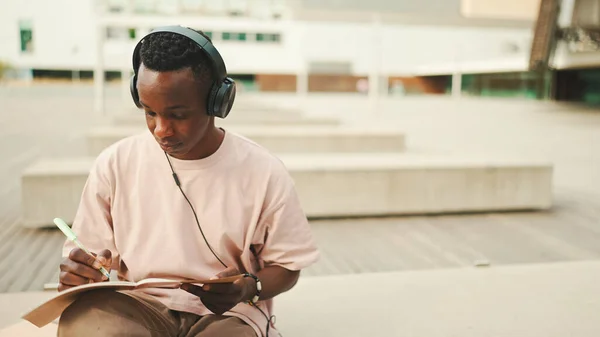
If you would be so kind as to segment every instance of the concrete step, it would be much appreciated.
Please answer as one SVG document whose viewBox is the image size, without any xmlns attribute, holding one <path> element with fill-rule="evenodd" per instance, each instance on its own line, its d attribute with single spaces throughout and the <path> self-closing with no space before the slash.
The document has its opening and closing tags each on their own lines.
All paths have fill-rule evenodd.
<svg viewBox="0 0 600 337">
<path fill-rule="evenodd" d="M 306 153 L 329 152 L 399 152 L 405 150 L 405 136 L 402 132 L 395 130 L 345 128 L 281 126 L 277 127 L 269 126 L 240 126 L 227 128 L 254 141 L 275 153 Z M 150 132 L 141 127 L 121 126 L 111 126 L 92 129 L 87 135 L 88 149 L 88 155 L 96 156 L 104 149 L 117 141 L 132 135 L 144 132 Z"/>
<path fill-rule="evenodd" d="M 406 214 L 432 214 L 466 212 L 548 209 L 552 203 L 552 165 L 529 160 L 487 159 L 479 157 L 375 153 L 322 154 L 291 154 L 278 156 L 286 165 L 296 183 L 296 187 L 306 214 L 309 218 L 332 217 L 397 215 Z M 72 221 L 94 157 L 43 159 L 28 167 L 22 174 L 22 225 L 26 227 L 39 227 L 52 226 L 52 218 L 59 217 Z"/>
</svg>

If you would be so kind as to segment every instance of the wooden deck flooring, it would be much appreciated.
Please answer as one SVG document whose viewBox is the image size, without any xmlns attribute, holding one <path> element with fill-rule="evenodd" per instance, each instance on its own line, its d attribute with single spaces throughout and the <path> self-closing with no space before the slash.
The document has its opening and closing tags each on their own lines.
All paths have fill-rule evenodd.
<svg viewBox="0 0 600 337">
<path fill-rule="evenodd" d="M 476 143 L 467 137 L 460 143 L 453 135 L 439 147 L 477 144 L 483 149 L 490 149 L 548 154 L 557 164 L 555 196 L 555 208 L 549 212 L 422 216 L 391 218 L 313 221 L 312 225 L 323 258 L 305 272 L 307 276 L 459 267 L 473 265 L 481 260 L 492 265 L 600 259 L 600 169 L 600 135 L 600 112 L 591 111 L 570 113 L 571 106 L 523 103 L 521 123 L 531 123 L 527 133 L 506 126 L 507 112 L 498 107 L 495 115 L 488 111 L 480 122 L 458 123 L 450 112 L 436 113 L 436 131 L 446 124 L 458 129 L 456 133 L 471 134 Z M 0 111 L 3 121 L 0 125 L 0 151 L 4 158 L 0 165 L 0 293 L 41 290 L 45 282 L 56 282 L 63 235 L 56 230 L 29 230 L 19 227 L 19 179 L 21 170 L 40 156 L 82 155 L 84 146 L 82 135 L 89 127 L 107 122 L 91 116 L 91 87 L 58 86 L 0 87 Z M 409 120 L 398 120 L 399 127 L 407 132 L 410 147 L 414 149 L 433 148 L 440 133 L 426 129 L 414 116 Z M 118 88 L 108 88 L 108 107 L 119 106 Z M 557 146 L 559 142 L 551 139 L 562 136 L 567 145 Z M 471 109 L 478 109 L 486 102 L 476 101 Z M 545 108 L 553 112 L 547 116 L 538 113 Z M 508 136 L 507 140 L 498 140 L 500 133 Z M 422 118 L 430 118 L 434 112 L 428 111 Z M 468 103 L 463 102 L 460 109 L 469 109 Z M 529 108 L 537 113 L 528 113 Z"/>
</svg>

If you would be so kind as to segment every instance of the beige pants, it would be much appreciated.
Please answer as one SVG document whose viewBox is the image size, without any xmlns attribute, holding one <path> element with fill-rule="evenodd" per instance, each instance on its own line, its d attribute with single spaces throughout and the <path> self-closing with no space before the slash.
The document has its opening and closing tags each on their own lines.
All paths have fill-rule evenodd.
<svg viewBox="0 0 600 337">
<path fill-rule="evenodd" d="M 209 315 L 201 317 L 195 314 L 173 311 L 169 309 L 160 302 L 149 295 L 133 291 L 124 291 L 120 292 L 99 290 L 87 293 L 67 308 L 63 313 L 59 321 L 58 336 L 94 337 L 99 336 L 108 337 L 112 336 L 153 337 L 201 337 L 224 336 L 256 337 L 255 331 L 239 318 L 233 317 Z"/>
</svg>

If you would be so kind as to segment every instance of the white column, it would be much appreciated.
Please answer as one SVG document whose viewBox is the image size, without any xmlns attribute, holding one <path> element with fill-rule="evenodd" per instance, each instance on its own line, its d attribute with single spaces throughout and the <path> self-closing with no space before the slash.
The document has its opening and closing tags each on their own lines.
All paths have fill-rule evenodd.
<svg viewBox="0 0 600 337">
<path fill-rule="evenodd" d="M 380 82 L 382 49 L 381 42 L 382 38 L 381 21 L 379 14 L 374 14 L 372 29 L 372 50 L 371 57 L 372 59 L 371 66 L 368 77 L 369 87 L 368 94 L 371 113 L 376 114 L 379 109 L 379 101 L 381 93 Z"/>
<path fill-rule="evenodd" d="M 381 96 L 387 97 L 389 93 L 389 79 L 387 74 L 382 71 L 380 74 L 380 91 Z"/>
<path fill-rule="evenodd" d="M 306 98 L 308 94 L 308 71 L 307 67 L 305 63 L 303 63 L 303 64 L 300 68 L 297 74 L 296 85 L 296 91 L 298 98 Z"/>
<path fill-rule="evenodd" d="M 96 63 L 94 69 L 93 79 L 94 83 L 94 110 L 97 114 L 104 115 L 105 111 L 104 104 L 104 87 L 105 77 L 104 70 L 105 72 L 104 63 L 104 49 L 105 29 L 104 25 L 100 22 L 98 22 L 96 28 Z"/>
<path fill-rule="evenodd" d="M 76 70 L 72 70 L 72 79 L 73 83 L 74 83 L 78 84 L 80 81 L 80 70 L 78 69 Z"/>
<path fill-rule="evenodd" d="M 575 0 L 561 0 L 559 6 L 560 6 L 558 18 L 558 25 L 561 27 L 567 27 L 571 25 L 574 12 L 575 4 Z"/>
<path fill-rule="evenodd" d="M 461 97 L 462 89 L 462 74 L 459 72 L 455 72 L 452 76 L 452 81 L 451 85 L 452 91 L 451 89 L 452 97 L 456 99 L 457 99 Z"/>
<path fill-rule="evenodd" d="M 576 0 L 561 0 L 559 4 L 558 22 L 557 25 L 562 28 L 571 26 L 575 8 Z M 568 64 L 571 56 L 568 47 L 568 43 L 562 41 L 558 41 L 555 48 L 553 55 L 550 60 L 549 65 L 551 67 L 561 68 Z"/>
</svg>

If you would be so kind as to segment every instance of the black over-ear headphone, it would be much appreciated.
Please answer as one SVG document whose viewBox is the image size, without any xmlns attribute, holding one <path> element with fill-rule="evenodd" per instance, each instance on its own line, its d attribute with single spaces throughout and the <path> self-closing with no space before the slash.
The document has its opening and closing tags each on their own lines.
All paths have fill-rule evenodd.
<svg viewBox="0 0 600 337">
<path fill-rule="evenodd" d="M 134 74 L 131 78 L 130 85 L 130 89 L 134 102 L 138 108 L 142 108 L 140 103 L 136 85 L 137 79 L 137 73 L 141 63 L 140 53 L 140 49 L 145 37 L 153 34 L 165 32 L 178 34 L 188 38 L 197 44 L 202 51 L 204 51 L 212 63 L 212 68 L 216 76 L 216 81 L 212 84 L 207 103 L 207 111 L 208 115 L 224 118 L 229 114 L 236 96 L 236 84 L 231 78 L 227 77 L 226 67 L 220 54 L 211 42 L 201 34 L 191 29 L 180 26 L 166 26 L 156 28 L 138 42 L 133 53 L 133 62 Z"/>
</svg>

